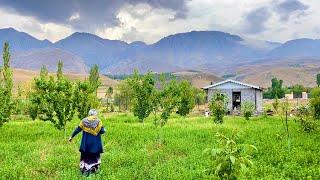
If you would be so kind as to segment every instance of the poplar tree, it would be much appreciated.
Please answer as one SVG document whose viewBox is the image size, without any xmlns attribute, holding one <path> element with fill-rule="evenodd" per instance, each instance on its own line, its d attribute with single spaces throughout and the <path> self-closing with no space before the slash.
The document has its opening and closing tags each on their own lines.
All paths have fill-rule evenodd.
<svg viewBox="0 0 320 180">
<path fill-rule="evenodd" d="M 9 121 L 11 116 L 13 107 L 12 94 L 13 83 L 12 76 L 12 70 L 10 66 L 10 60 L 9 43 L 5 41 L 3 49 L 3 65 L 0 69 L 0 119 L 0 126 L 2 126 L 4 122 L 5 122 Z"/>
</svg>

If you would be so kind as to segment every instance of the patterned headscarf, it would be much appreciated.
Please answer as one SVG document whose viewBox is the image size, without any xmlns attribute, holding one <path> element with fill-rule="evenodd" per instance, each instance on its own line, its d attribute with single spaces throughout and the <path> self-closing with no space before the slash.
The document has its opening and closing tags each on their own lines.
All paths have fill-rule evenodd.
<svg viewBox="0 0 320 180">
<path fill-rule="evenodd" d="M 91 109 L 88 114 L 88 117 L 84 118 L 80 123 L 79 127 L 84 131 L 93 135 L 97 136 L 100 131 L 102 127 L 102 122 L 98 119 L 97 115 L 98 115 L 97 111 L 95 109 Z"/>
</svg>

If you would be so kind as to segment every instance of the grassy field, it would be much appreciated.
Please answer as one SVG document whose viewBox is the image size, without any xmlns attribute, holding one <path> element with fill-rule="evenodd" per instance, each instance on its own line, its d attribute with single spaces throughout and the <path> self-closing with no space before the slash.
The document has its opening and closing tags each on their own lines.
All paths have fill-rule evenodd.
<svg viewBox="0 0 320 180">
<path fill-rule="evenodd" d="M 108 131 L 103 137 L 105 154 L 103 152 L 101 170 L 98 175 L 90 176 L 90 179 L 200 179 L 209 178 L 204 171 L 211 163 L 210 159 L 203 154 L 204 149 L 213 147 L 217 145 L 215 134 L 219 132 L 230 136 L 233 130 L 238 130 L 241 142 L 255 145 L 258 149 L 253 157 L 254 165 L 247 174 L 243 174 L 239 179 L 320 179 L 320 135 L 319 131 L 308 134 L 300 131 L 298 123 L 291 120 L 289 123 L 290 143 L 288 143 L 282 121 L 276 117 L 256 117 L 247 122 L 241 117 L 226 117 L 224 125 L 213 125 L 211 118 L 197 117 L 183 118 L 176 116 L 169 119 L 169 123 L 162 128 L 156 127 L 152 124 L 152 120 L 148 119 L 144 124 L 138 123 L 132 115 L 124 114 L 107 115 L 103 122 Z M 1 129 L 0 142 L 0 179 L 81 179 L 78 168 L 79 156 L 78 151 L 81 135 L 78 135 L 72 143 L 68 143 L 64 137 L 64 133 L 55 129 L 49 122 L 22 120 L 16 120 L 5 124 Z M 70 134 L 80 121 L 75 119 L 67 125 L 67 133 Z"/>
</svg>

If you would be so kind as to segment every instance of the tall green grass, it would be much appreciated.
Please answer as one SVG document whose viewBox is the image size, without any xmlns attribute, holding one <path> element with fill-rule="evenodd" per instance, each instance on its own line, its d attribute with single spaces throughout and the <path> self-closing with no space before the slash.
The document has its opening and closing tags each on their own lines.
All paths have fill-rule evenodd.
<svg viewBox="0 0 320 180">
<path fill-rule="evenodd" d="M 254 165 L 247 174 L 243 174 L 239 179 L 300 179 L 306 178 L 320 179 L 320 135 L 318 131 L 307 134 L 300 131 L 298 124 L 291 120 L 289 124 L 290 139 L 289 143 L 281 120 L 276 117 L 256 117 L 247 121 L 240 117 L 226 117 L 223 125 L 214 125 L 211 118 L 197 117 L 184 118 L 177 116 L 172 116 L 168 123 L 162 128 L 153 126 L 152 118 L 148 118 L 144 124 L 138 123 L 136 118 L 129 114 L 107 115 L 103 122 L 108 132 L 103 136 L 104 148 L 101 170 L 98 174 L 90 177 L 92 179 L 197 179 L 210 178 L 203 172 L 211 163 L 207 156 L 203 155 L 203 149 L 211 148 L 217 144 L 214 134 L 218 132 L 228 135 L 237 130 L 242 142 L 255 145 L 258 149 L 253 158 Z M 0 179 L 76 179 L 83 178 L 78 171 L 79 155 L 80 133 L 71 144 L 67 142 L 62 131 L 57 130 L 48 122 L 24 120 L 7 122 L 0 130 Z M 67 125 L 67 131 L 70 135 L 80 121 L 75 119 Z"/>
</svg>

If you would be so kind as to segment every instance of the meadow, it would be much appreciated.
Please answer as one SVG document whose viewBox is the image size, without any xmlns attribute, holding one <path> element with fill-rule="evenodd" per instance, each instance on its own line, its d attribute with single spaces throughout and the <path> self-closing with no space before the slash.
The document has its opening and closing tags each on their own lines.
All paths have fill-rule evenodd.
<svg viewBox="0 0 320 180">
<path fill-rule="evenodd" d="M 253 155 L 253 165 L 247 173 L 241 175 L 238 179 L 320 179 L 320 135 L 319 131 L 307 133 L 301 131 L 298 123 L 291 119 L 289 121 L 289 133 L 290 141 L 287 140 L 287 135 L 283 123 L 279 117 L 254 117 L 247 121 L 242 117 L 226 116 L 222 125 L 217 125 L 213 123 L 212 119 L 198 116 L 184 117 L 173 115 L 163 128 L 155 127 L 150 116 L 145 123 L 140 123 L 130 114 L 121 114 L 106 114 L 102 119 L 107 132 L 103 137 L 104 147 L 101 170 L 97 175 L 92 175 L 88 179 L 215 179 L 204 172 L 212 163 L 211 159 L 203 153 L 205 149 L 217 146 L 217 141 L 215 134 L 219 132 L 229 136 L 233 131 L 237 131 L 241 143 L 247 143 L 256 146 L 258 150 Z M 4 124 L 0 132 L 0 179 L 79 179 L 84 178 L 78 171 L 80 134 L 70 144 L 64 137 L 64 133 L 56 129 L 51 123 L 37 120 L 33 121 L 26 118 L 20 118 Z M 71 134 L 73 130 L 79 123 L 79 119 L 74 119 L 67 126 L 67 134 Z"/>
</svg>

